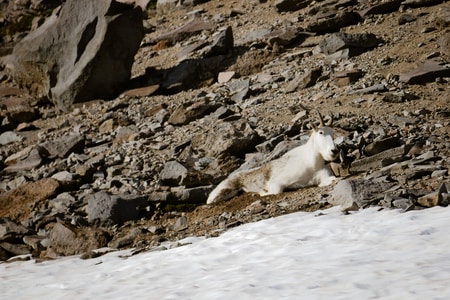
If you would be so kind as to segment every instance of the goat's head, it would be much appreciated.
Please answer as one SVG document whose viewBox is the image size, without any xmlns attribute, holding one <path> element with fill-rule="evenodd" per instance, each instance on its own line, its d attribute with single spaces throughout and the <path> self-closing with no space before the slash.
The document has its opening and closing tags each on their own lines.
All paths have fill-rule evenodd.
<svg viewBox="0 0 450 300">
<path fill-rule="evenodd" d="M 318 110 L 317 112 L 319 117 L 320 125 L 319 127 L 312 123 L 311 124 L 313 128 L 313 132 L 310 139 L 313 139 L 314 144 L 317 150 L 325 161 L 331 161 L 335 160 L 338 155 L 339 151 L 334 142 L 333 135 L 333 131 L 331 127 L 333 120 L 332 116 L 329 124 L 325 124 L 322 117 Z"/>
</svg>

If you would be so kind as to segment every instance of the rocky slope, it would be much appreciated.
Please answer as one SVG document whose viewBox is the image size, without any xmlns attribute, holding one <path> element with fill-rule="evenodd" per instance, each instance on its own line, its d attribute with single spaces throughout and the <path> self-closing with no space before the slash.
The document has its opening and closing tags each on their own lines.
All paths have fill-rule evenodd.
<svg viewBox="0 0 450 300">
<path fill-rule="evenodd" d="M 335 204 L 349 210 L 372 205 L 410 210 L 448 204 L 449 175 L 450 57 L 450 6 L 439 1 L 415 0 L 379 2 L 363 1 L 211 1 L 193 5 L 173 5 L 173 1 L 159 1 L 156 7 L 149 5 L 143 21 L 146 34 L 136 55 L 129 86 L 113 100 L 99 99 L 74 104 L 68 113 L 62 113 L 46 99 L 36 97 L 16 84 L 8 72 L 6 58 L 2 59 L 0 95 L 1 108 L 0 256 L 3 261 L 14 255 L 32 253 L 34 257 L 47 258 L 83 253 L 95 255 L 92 250 L 107 246 L 114 248 L 135 247 L 137 251 L 175 246 L 178 239 L 191 235 L 214 236 L 233 226 L 300 210 L 314 211 Z M 303 189 L 266 197 L 250 194 L 242 194 L 225 203 L 205 205 L 207 195 L 216 184 L 236 168 L 256 166 L 279 155 L 308 138 L 310 122 L 317 122 L 314 109 L 334 118 L 335 139 L 341 150 L 340 160 L 330 165 L 340 180 L 335 186 Z M 6 32 L 2 37 L 2 54 L 11 54 L 11 47 L 26 34 Z M 36 1 L 25 1 L 29 6 Z"/>
</svg>

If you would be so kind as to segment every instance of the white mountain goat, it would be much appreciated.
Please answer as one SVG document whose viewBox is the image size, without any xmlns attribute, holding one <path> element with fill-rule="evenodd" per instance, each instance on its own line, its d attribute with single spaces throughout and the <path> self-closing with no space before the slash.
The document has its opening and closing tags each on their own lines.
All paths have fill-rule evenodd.
<svg viewBox="0 0 450 300">
<path fill-rule="evenodd" d="M 248 170 L 236 172 L 232 174 L 218 185 L 210 194 L 207 200 L 208 204 L 229 199 L 239 193 L 240 191 L 257 193 L 262 196 L 281 193 L 285 190 L 292 190 L 310 186 L 326 186 L 331 184 L 337 177 L 334 177 L 326 164 L 327 161 L 332 161 L 338 156 L 338 151 L 333 139 L 333 132 L 331 128 L 332 120 L 325 126 L 321 114 L 318 112 L 320 123 L 319 129 L 311 123 L 313 130 L 311 135 L 306 143 L 289 151 L 282 156 L 259 167 Z"/>
</svg>

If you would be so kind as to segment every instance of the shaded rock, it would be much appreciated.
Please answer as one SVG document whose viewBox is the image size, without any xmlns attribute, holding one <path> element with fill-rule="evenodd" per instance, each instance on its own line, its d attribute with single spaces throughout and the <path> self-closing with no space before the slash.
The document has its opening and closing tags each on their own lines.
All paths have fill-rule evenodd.
<svg viewBox="0 0 450 300">
<path fill-rule="evenodd" d="M 178 106 L 170 116 L 167 123 L 174 125 L 185 125 L 210 113 L 217 109 L 219 105 L 217 104 L 212 104 L 205 100 L 200 100 L 196 102 L 188 102 Z"/>
<path fill-rule="evenodd" d="M 399 17 L 398 22 L 399 23 L 397 24 L 402 25 L 413 22 L 417 19 L 417 17 L 413 15 L 409 14 L 403 14 Z"/>
<path fill-rule="evenodd" d="M 334 33 L 323 39 L 319 44 L 320 49 L 324 54 L 329 55 L 346 48 L 350 49 L 350 55 L 354 55 L 359 54 L 369 49 L 376 47 L 379 43 L 379 39 L 375 35 L 370 33 L 362 34 L 350 34 L 342 32 L 337 32 L 339 33 Z"/>
<path fill-rule="evenodd" d="M 44 148 L 48 154 L 49 158 L 54 158 L 56 157 L 63 158 L 67 157 L 70 153 L 80 153 L 83 151 L 85 143 L 85 139 L 83 136 L 76 134 L 72 134 L 56 138 L 55 140 L 47 142 L 40 144 L 40 147 Z"/>
<path fill-rule="evenodd" d="M 406 1 L 402 1 L 401 4 L 407 7 L 415 7 L 432 6 L 443 2 L 443 0 L 404 0 Z"/>
<path fill-rule="evenodd" d="M 7 131 L 0 134 L 0 145 L 5 145 L 16 142 L 20 141 L 24 138 L 14 132 L 10 131 Z"/>
<path fill-rule="evenodd" d="M 318 33 L 322 34 L 325 33 L 336 32 L 340 28 L 359 23 L 360 17 L 358 13 L 351 11 L 339 11 L 330 15 L 329 17 L 325 17 L 314 22 L 313 22 L 306 27 L 306 31 Z"/>
<path fill-rule="evenodd" d="M 184 90 L 200 86 L 203 82 L 214 79 L 216 74 L 224 68 L 224 63 L 225 57 L 221 55 L 208 57 L 199 60 L 187 60 L 182 62 L 164 73 L 162 82 L 161 83 L 161 88 L 171 93 L 175 93 Z"/>
<path fill-rule="evenodd" d="M 21 222 L 25 220 L 29 217 L 30 213 L 41 208 L 46 204 L 46 200 L 55 195 L 60 185 L 55 179 L 43 179 L 35 182 L 26 183 L 16 189 L 0 194 L 0 207 L 3 207 L 0 211 L 0 217 L 9 217 L 11 220 Z"/>
<path fill-rule="evenodd" d="M 391 12 L 397 11 L 399 8 L 403 0 L 395 0 L 391 1 L 387 1 L 378 3 L 372 5 L 368 8 L 361 11 L 360 14 L 363 18 L 364 17 L 368 15 L 381 14 L 385 14 Z"/>
<path fill-rule="evenodd" d="M 141 7 L 136 7 L 112 0 L 99 1 L 81 0 L 69 0 L 62 5 L 61 9 L 48 18 L 43 25 L 28 35 L 19 43 L 15 46 L 9 66 L 16 81 L 22 86 L 27 87 L 34 96 L 49 98 L 59 109 L 67 111 L 73 103 L 95 99 L 110 98 L 116 96 L 123 88 L 130 78 L 133 61 L 143 36 L 142 13 Z"/>
<path fill-rule="evenodd" d="M 438 9 L 437 13 L 436 14 L 435 20 L 434 20 L 436 25 L 442 29 L 446 29 L 449 25 L 450 27 L 450 6 L 446 5 Z"/>
<path fill-rule="evenodd" d="M 48 156 L 48 152 L 43 148 L 39 146 L 32 146 L 27 148 L 7 158 L 5 162 L 8 166 L 3 170 L 6 172 L 18 172 L 30 170 L 39 166 L 42 164 L 44 159 Z"/>
<path fill-rule="evenodd" d="M 311 35 L 311 33 L 307 33 L 303 32 L 301 28 L 297 28 L 292 26 L 287 27 L 277 28 L 276 30 L 272 30 L 268 33 L 263 35 L 263 40 L 267 42 L 270 45 L 275 45 L 288 46 L 305 38 Z"/>
<path fill-rule="evenodd" d="M 0 218 L 0 241 L 8 241 L 20 239 L 25 235 L 29 233 L 30 230 L 24 226 L 13 221 L 7 218 Z"/>
<path fill-rule="evenodd" d="M 207 51 L 206 49 L 205 57 L 228 54 L 233 49 L 234 45 L 234 41 L 232 28 L 233 27 L 229 26 L 220 32 L 219 32 L 217 36 Z"/>
<path fill-rule="evenodd" d="M 432 61 L 426 61 L 416 67 L 410 71 L 402 74 L 400 74 L 399 81 L 409 84 L 415 84 L 427 82 L 435 80 L 438 77 L 446 77 L 450 76 L 450 68 L 445 67 L 436 62 Z"/>
<path fill-rule="evenodd" d="M 182 164 L 176 161 L 170 161 L 166 163 L 165 163 L 164 167 L 160 174 L 160 178 L 163 183 L 172 186 L 178 186 L 184 178 L 186 178 L 188 173 L 188 169 L 182 165 Z"/>
<path fill-rule="evenodd" d="M 87 208 L 86 210 L 89 224 L 97 222 L 108 224 L 122 224 L 126 221 L 138 219 L 141 215 L 141 209 L 147 206 L 147 197 L 135 195 L 133 196 L 124 197 L 117 195 L 113 195 L 105 191 L 101 191 L 87 197 Z"/>
<path fill-rule="evenodd" d="M 205 30 L 211 30 L 215 28 L 214 24 L 202 21 L 196 20 L 195 19 L 171 31 L 161 35 L 155 38 L 152 42 L 155 43 L 162 40 L 167 40 L 174 44 L 175 43 L 185 39 L 193 35 Z"/>
<path fill-rule="evenodd" d="M 364 153 L 369 156 L 371 156 L 377 154 L 386 150 L 398 147 L 401 145 L 399 137 L 391 137 L 375 141 L 369 144 L 364 147 Z"/>
<path fill-rule="evenodd" d="M 384 192 L 394 185 L 393 183 L 385 183 L 375 182 L 363 179 L 356 179 L 354 180 L 342 180 L 337 183 L 333 189 L 329 202 L 333 205 L 340 205 L 342 211 L 349 211 L 354 210 L 378 203 L 378 201 L 384 198 Z"/>
<path fill-rule="evenodd" d="M 235 80 L 231 82 L 227 85 L 232 95 L 231 98 L 235 103 L 241 103 L 245 98 L 248 94 L 250 86 L 250 82 L 249 79 L 238 79 L 240 80 Z"/>
<path fill-rule="evenodd" d="M 404 146 L 399 147 L 387 150 L 372 156 L 353 161 L 351 164 L 350 171 L 351 173 L 355 173 L 367 171 L 373 169 L 382 167 L 392 163 L 392 158 L 395 157 L 404 155 L 406 151 Z"/>
<path fill-rule="evenodd" d="M 174 231 L 181 231 L 187 229 L 189 225 L 188 220 L 186 216 L 180 216 L 172 226 L 170 226 L 170 229 Z"/>
<path fill-rule="evenodd" d="M 448 56 L 450 56 L 450 32 L 446 32 L 448 33 L 442 35 L 439 39 L 438 42 L 441 52 Z"/>
<path fill-rule="evenodd" d="M 402 91 L 399 92 L 385 93 L 383 96 L 382 100 L 385 102 L 394 103 L 402 103 L 406 101 L 409 101 L 419 99 L 419 97 L 413 94 Z"/>
<path fill-rule="evenodd" d="M 334 82 L 337 86 L 346 86 L 357 81 L 357 80 L 363 76 L 363 74 L 362 70 L 356 69 L 354 70 L 350 70 L 340 71 L 336 72 L 333 74 Z"/>
<path fill-rule="evenodd" d="M 232 122 L 227 122 L 219 121 L 209 128 L 205 134 L 197 135 L 192 142 L 192 146 L 205 152 L 206 156 L 214 157 L 223 154 L 229 155 L 242 156 L 246 153 L 251 151 L 258 142 L 259 138 L 258 134 L 253 130 L 249 124 L 241 120 L 239 120 Z"/>
<path fill-rule="evenodd" d="M 290 82 L 286 88 L 286 93 L 290 93 L 300 89 L 303 89 L 314 85 L 322 73 L 322 67 L 318 67 L 311 70 L 306 70 L 306 72 L 297 76 Z"/>
<path fill-rule="evenodd" d="M 449 191 L 447 185 L 448 184 L 442 183 L 437 191 L 428 194 L 418 198 L 417 203 L 425 207 L 433 207 L 439 205 L 444 206 L 448 206 L 450 198 L 449 197 Z"/>
<path fill-rule="evenodd" d="M 31 104 L 29 99 L 15 97 L 0 99 L 0 109 L 6 109 L 6 114 L 11 117 L 11 119 L 17 122 L 30 122 L 34 120 L 38 117 L 38 113 L 36 112 L 36 108 Z"/>
<path fill-rule="evenodd" d="M 78 254 L 107 246 L 108 242 L 110 239 L 109 235 L 104 231 L 100 229 L 90 228 L 77 228 L 57 222 L 52 228 L 50 234 L 50 246 L 52 250 L 61 255 L 65 255 L 66 256 Z"/>
<path fill-rule="evenodd" d="M 281 13 L 282 12 L 290 12 L 299 10 L 306 7 L 311 3 L 312 3 L 312 0 L 279 0 L 275 2 L 275 7 L 277 11 L 277 12 Z"/>
<path fill-rule="evenodd" d="M 201 187 L 185 188 L 181 187 L 173 188 L 171 190 L 172 195 L 174 199 L 178 202 L 193 203 L 206 203 L 207 198 L 209 194 L 212 190 L 213 186 L 199 186 Z"/>
<path fill-rule="evenodd" d="M 5 242 L 0 242 L 0 247 L 12 256 L 23 255 L 31 254 L 31 250 L 29 246 L 22 244 L 16 244 Z"/>
</svg>

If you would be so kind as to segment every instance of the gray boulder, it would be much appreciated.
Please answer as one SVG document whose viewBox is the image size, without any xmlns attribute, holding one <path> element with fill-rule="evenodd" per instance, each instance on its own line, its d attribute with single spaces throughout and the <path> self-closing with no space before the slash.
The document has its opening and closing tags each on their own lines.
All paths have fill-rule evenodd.
<svg viewBox="0 0 450 300">
<path fill-rule="evenodd" d="M 141 215 L 141 209 L 147 206 L 147 197 L 143 196 L 133 196 L 128 198 L 117 195 L 113 195 L 107 192 L 101 191 L 88 197 L 87 214 L 89 223 L 99 222 L 105 224 L 118 224 L 120 225 L 129 220 L 137 220 Z"/>
<path fill-rule="evenodd" d="M 107 99 L 116 96 L 130 79 L 132 65 L 144 33 L 142 19 L 142 8 L 112 0 L 68 0 L 48 18 L 44 24 L 29 34 L 14 47 L 8 66 L 15 80 L 22 86 L 28 88 L 34 96 L 49 98 L 60 110 L 68 111 L 73 103 L 96 99 Z"/>
</svg>

